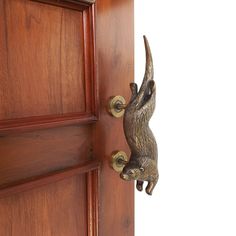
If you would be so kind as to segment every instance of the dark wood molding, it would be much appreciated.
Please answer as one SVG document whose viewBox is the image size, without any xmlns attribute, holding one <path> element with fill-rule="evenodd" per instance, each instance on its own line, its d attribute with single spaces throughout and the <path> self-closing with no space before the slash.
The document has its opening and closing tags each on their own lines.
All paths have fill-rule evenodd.
<svg viewBox="0 0 236 236">
<path fill-rule="evenodd" d="M 94 176 L 90 172 L 97 170 L 97 174 L 100 167 L 100 162 L 94 160 L 83 164 L 69 168 L 46 175 L 36 177 L 10 184 L 6 186 L 0 186 L 0 198 L 2 198 L 15 194 L 25 191 L 26 191 L 45 185 L 59 181 L 73 176 L 85 173 L 90 173 L 88 178 L 89 182 L 88 180 L 90 187 L 95 186 L 96 181 L 98 181 L 98 177 Z M 94 199 L 90 199 L 90 204 L 95 204 L 97 200 L 95 201 Z M 92 191 L 91 189 L 87 191 Z"/>
<path fill-rule="evenodd" d="M 32 1 L 39 2 L 43 3 L 57 6 L 62 7 L 63 7 L 76 10 L 82 11 L 96 2 L 96 0 L 30 0 Z"/>
<path fill-rule="evenodd" d="M 97 121 L 98 117 L 92 114 L 71 114 L 73 115 L 62 116 L 60 117 L 56 116 L 34 117 L 10 120 L 0 121 L 0 135 L 5 135 L 6 133 L 13 132 L 31 131 L 32 130 L 39 129 L 52 128 L 61 126 L 77 124 L 80 125 L 84 125 L 93 123 Z"/>
<path fill-rule="evenodd" d="M 88 224 L 88 236 L 98 236 L 98 217 L 99 208 L 98 210 L 99 200 L 99 193 L 98 195 L 99 189 L 99 181 L 100 171 L 101 170 L 97 169 L 96 170 L 88 172 L 87 175 L 87 214 L 88 220 L 87 218 Z"/>
<path fill-rule="evenodd" d="M 80 3 L 94 4 L 96 1 L 97 0 L 62 0 L 62 2 L 71 2 L 79 4 Z"/>
</svg>

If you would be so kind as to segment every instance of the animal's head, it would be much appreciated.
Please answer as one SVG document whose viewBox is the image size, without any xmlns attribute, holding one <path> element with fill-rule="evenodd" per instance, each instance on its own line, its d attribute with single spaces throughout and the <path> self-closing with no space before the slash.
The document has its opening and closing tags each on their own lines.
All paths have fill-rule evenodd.
<svg viewBox="0 0 236 236">
<path fill-rule="evenodd" d="M 123 169 L 120 175 L 121 178 L 125 180 L 136 180 L 140 178 L 141 175 L 142 177 L 144 170 L 145 169 L 138 164 L 140 163 L 134 162 L 129 162 Z"/>
</svg>

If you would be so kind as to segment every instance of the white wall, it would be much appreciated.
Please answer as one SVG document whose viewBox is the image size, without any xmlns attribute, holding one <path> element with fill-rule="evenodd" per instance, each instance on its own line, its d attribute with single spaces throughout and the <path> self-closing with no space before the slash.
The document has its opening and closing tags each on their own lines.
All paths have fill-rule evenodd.
<svg viewBox="0 0 236 236">
<path fill-rule="evenodd" d="M 142 38 L 142 34 L 147 34 L 152 49 L 155 67 L 155 77 L 158 91 L 156 112 L 150 123 L 153 129 L 159 145 L 159 161 L 160 179 L 152 197 L 147 196 L 144 192 L 140 193 L 136 191 L 136 236 L 236 236 L 236 230 L 236 0 L 135 0 L 136 26 L 136 81 L 140 84 L 144 71 L 144 50 Z"/>
</svg>

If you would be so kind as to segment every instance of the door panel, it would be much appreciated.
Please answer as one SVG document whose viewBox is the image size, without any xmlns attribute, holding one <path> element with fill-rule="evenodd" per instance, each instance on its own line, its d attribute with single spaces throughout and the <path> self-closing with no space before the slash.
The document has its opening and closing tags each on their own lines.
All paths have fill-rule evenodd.
<svg viewBox="0 0 236 236">
<path fill-rule="evenodd" d="M 15 235 L 22 235 L 26 236 L 39 235 L 87 235 L 91 236 L 98 235 L 98 191 L 99 169 L 99 162 L 93 161 L 82 165 L 67 169 L 62 171 L 23 182 L 11 185 L 1 189 L 0 194 L 0 236 Z"/>
<path fill-rule="evenodd" d="M 29 178 L 61 169 L 84 163 L 92 158 L 92 126 L 67 126 L 69 127 L 54 128 L 14 134 L 2 135 L 0 138 L 0 151 L 1 155 L 0 162 L 0 186 L 16 181 Z"/>
<path fill-rule="evenodd" d="M 0 236 L 56 236 L 60 235 L 67 236 L 82 235 L 91 236 L 134 236 L 134 193 L 133 184 L 122 181 L 110 167 L 110 157 L 113 151 L 120 149 L 129 153 L 122 129 L 122 119 L 115 119 L 106 112 L 109 98 L 114 95 L 121 94 L 128 100 L 130 93 L 128 84 L 134 79 L 133 0 L 58 0 L 0 0 Z"/>
<path fill-rule="evenodd" d="M 0 0 L 0 50 L 1 54 L 0 65 L 0 84 L 1 88 L 0 97 L 0 130 L 6 130 L 33 126 L 38 127 L 44 124 L 50 125 L 72 123 L 85 122 L 96 120 L 97 112 L 97 103 L 94 61 L 94 28 L 92 8 L 89 4 L 88 6 L 62 1 L 45 1 L 13 0 L 8 1 Z"/>
<path fill-rule="evenodd" d="M 87 212 L 86 187 L 86 177 L 84 173 L 83 175 L 67 178 L 63 180 L 27 191 L 20 193 L 1 199 L 0 200 L 1 215 L 0 216 L 0 235 L 20 235 L 24 236 L 41 235 L 45 236 L 54 235 L 62 236 L 69 235 L 76 235 L 87 236 L 87 220 L 86 216 Z"/>
<path fill-rule="evenodd" d="M 4 25 L 1 29 L 4 43 L 0 46 L 4 56 L 2 60 L 7 68 L 4 77 L 7 77 L 8 82 L 3 84 L 4 86 L 0 107 L 0 120 L 37 116 L 58 115 L 75 112 L 85 112 L 85 93 L 84 70 L 83 63 L 84 59 L 83 48 L 83 20 L 81 12 L 54 6 L 28 1 L 11 0 L 5 2 L 5 6 L 0 9 L 0 13 L 3 17 Z"/>
</svg>

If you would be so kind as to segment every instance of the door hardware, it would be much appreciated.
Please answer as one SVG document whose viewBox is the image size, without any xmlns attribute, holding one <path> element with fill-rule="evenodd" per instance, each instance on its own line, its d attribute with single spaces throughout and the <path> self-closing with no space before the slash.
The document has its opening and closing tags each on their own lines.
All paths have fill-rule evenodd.
<svg viewBox="0 0 236 236">
<path fill-rule="evenodd" d="M 131 94 L 131 98 L 127 105 L 125 99 L 121 96 L 116 96 L 111 98 L 109 102 L 109 111 L 112 116 L 118 118 L 124 115 L 123 122 L 123 126 L 126 139 L 131 151 L 131 154 L 129 160 L 124 152 L 119 152 L 112 155 L 112 168 L 116 171 L 120 173 L 120 177 L 124 180 L 137 180 L 136 186 L 137 190 L 142 191 L 144 181 L 148 182 L 146 189 L 147 194 L 151 195 L 157 183 L 159 176 L 157 165 L 157 161 L 158 155 L 157 150 L 157 146 L 154 135 L 149 127 L 149 121 L 154 111 L 155 107 L 156 88 L 153 78 L 154 73 L 153 66 L 153 62 L 150 47 L 147 39 L 144 35 L 144 40 L 146 55 L 146 68 L 144 78 L 139 91 L 136 83 L 130 83 Z"/>
<path fill-rule="evenodd" d="M 125 101 L 124 97 L 123 97 L 119 95 L 117 96 L 111 97 L 109 101 L 109 105 L 108 109 L 110 114 L 115 117 L 118 118 L 123 116 L 125 111 L 125 105 L 126 101 Z"/>
<path fill-rule="evenodd" d="M 112 158 L 111 165 L 112 167 L 116 172 L 121 173 L 124 167 L 128 162 L 128 158 L 125 152 L 121 151 L 117 151 L 112 154 Z"/>
</svg>

